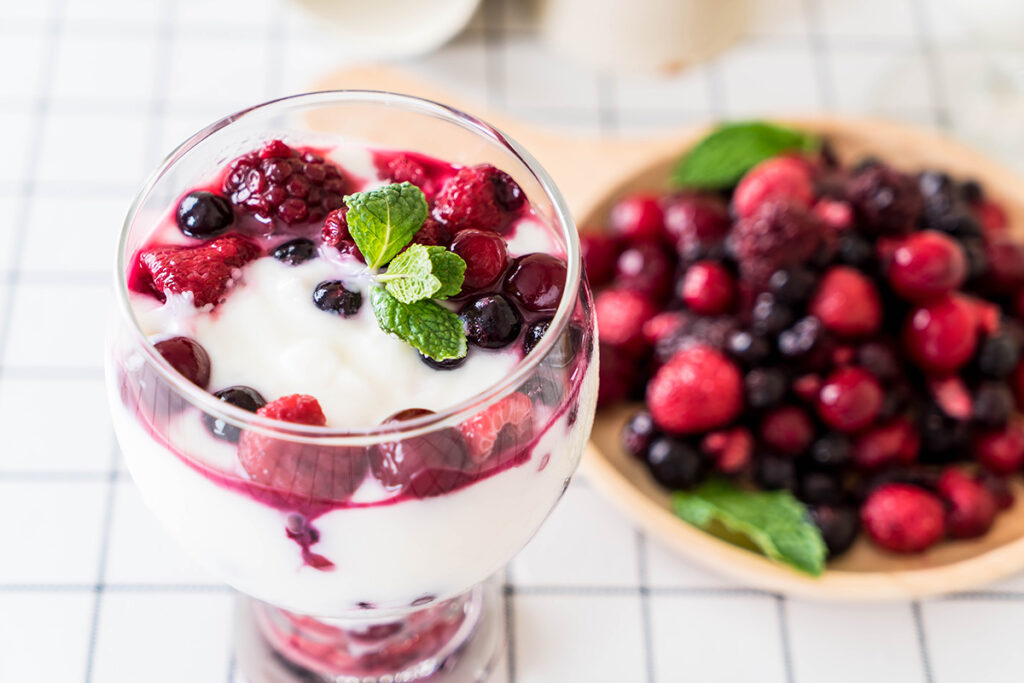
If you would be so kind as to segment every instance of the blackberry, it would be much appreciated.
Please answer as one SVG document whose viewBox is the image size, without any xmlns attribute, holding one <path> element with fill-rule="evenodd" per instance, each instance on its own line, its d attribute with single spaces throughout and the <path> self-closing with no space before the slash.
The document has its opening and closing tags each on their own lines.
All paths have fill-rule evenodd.
<svg viewBox="0 0 1024 683">
<path fill-rule="evenodd" d="M 870 242 L 853 230 L 844 230 L 839 236 L 837 253 L 839 261 L 847 265 L 858 267 L 865 267 L 874 256 L 874 251 Z"/>
<path fill-rule="evenodd" d="M 842 488 L 838 473 L 833 471 L 817 470 L 810 470 L 798 475 L 797 495 L 803 501 L 810 504 L 838 503 L 842 497 Z"/>
<path fill-rule="evenodd" d="M 814 273 L 807 269 L 798 267 L 780 270 L 772 274 L 768 281 L 769 288 L 778 299 L 791 304 L 805 302 L 813 292 L 817 279 Z"/>
<path fill-rule="evenodd" d="M 766 490 L 784 490 L 795 491 L 797 486 L 796 466 L 793 459 L 772 454 L 755 455 L 755 479 L 759 486 Z"/>
<path fill-rule="evenodd" d="M 777 405 L 786 394 L 787 387 L 786 376 L 782 371 L 774 368 L 760 368 L 749 371 L 744 378 L 745 395 L 747 404 L 753 409 L 766 409 Z"/>
<path fill-rule="evenodd" d="M 751 313 L 752 326 L 754 330 L 760 333 L 770 335 L 777 335 L 792 324 L 794 316 L 792 310 L 769 293 L 765 292 L 758 295 Z"/>
<path fill-rule="evenodd" d="M 756 335 L 746 330 L 736 330 L 729 335 L 725 348 L 732 356 L 749 366 L 756 366 L 766 359 L 771 353 L 771 344 L 762 336 Z"/>
<path fill-rule="evenodd" d="M 913 179 L 883 164 L 876 164 L 855 172 L 851 180 L 849 191 L 849 198 L 864 226 L 869 230 L 878 234 L 906 234 L 915 228 L 923 210 L 923 202 L 921 194 Z"/>
</svg>

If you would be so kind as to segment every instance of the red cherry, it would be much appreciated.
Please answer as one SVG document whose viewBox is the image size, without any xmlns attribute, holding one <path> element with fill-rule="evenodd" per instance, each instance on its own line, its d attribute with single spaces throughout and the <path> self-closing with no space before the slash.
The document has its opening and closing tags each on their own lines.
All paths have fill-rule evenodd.
<svg viewBox="0 0 1024 683">
<path fill-rule="evenodd" d="M 937 485 L 938 492 L 947 504 L 946 520 L 947 532 L 952 538 L 973 538 L 985 534 L 993 524 L 997 510 L 997 504 L 994 495 L 981 483 L 957 468 L 946 468 L 939 478 Z"/>
<path fill-rule="evenodd" d="M 664 211 L 664 226 L 669 239 L 675 246 L 678 253 L 684 258 L 692 258 L 714 245 L 721 243 L 729 232 L 730 222 L 727 206 L 720 198 L 712 195 L 687 193 L 674 196 L 667 201 Z"/>
<path fill-rule="evenodd" d="M 924 370 L 937 373 L 950 373 L 962 367 L 973 355 L 977 341 L 977 323 L 975 313 L 969 301 L 959 295 L 943 297 L 911 311 L 906 322 L 904 333 L 904 346 L 911 359 Z"/>
<path fill-rule="evenodd" d="M 211 372 L 211 361 L 205 349 L 194 340 L 187 337 L 180 336 L 154 343 L 155 349 L 163 356 L 174 369 L 192 383 L 202 388 L 206 388 L 209 384 Z"/>
<path fill-rule="evenodd" d="M 760 437 L 769 446 L 777 452 L 788 455 L 800 455 L 810 444 L 814 435 L 813 424 L 808 414 L 800 408 L 793 406 L 783 406 L 772 411 L 765 415 L 760 426 Z"/>
<path fill-rule="evenodd" d="M 731 273 L 720 263 L 712 261 L 701 261 L 689 266 L 681 283 L 680 292 L 681 298 L 691 310 L 703 315 L 715 315 L 726 312 L 733 303 L 736 293 L 735 281 Z"/>
<path fill-rule="evenodd" d="M 594 231 L 585 231 L 580 233 L 580 246 L 586 274 L 590 285 L 595 288 L 608 284 L 614 274 L 616 261 L 619 253 L 618 241 L 612 236 L 605 233 Z"/>
<path fill-rule="evenodd" d="M 662 240 L 664 227 L 662 210 L 657 197 L 653 195 L 643 194 L 637 194 L 622 199 L 613 207 L 610 213 L 610 225 L 614 233 L 634 242 Z"/>
<path fill-rule="evenodd" d="M 464 229 L 455 236 L 450 249 L 464 260 L 467 265 L 464 278 L 462 293 L 474 293 L 482 291 L 492 286 L 504 272 L 508 266 L 509 258 L 506 242 L 501 236 L 494 232 L 475 229 Z"/>
<path fill-rule="evenodd" d="M 1000 430 L 992 430 L 983 432 L 977 435 L 974 441 L 974 456 L 979 463 L 990 471 L 1000 474 L 1010 474 L 1019 470 L 1024 463 L 1024 427 L 1018 422 L 1010 422 L 1006 427 Z"/>
<path fill-rule="evenodd" d="M 909 465 L 916 461 L 919 449 L 919 437 L 914 425 L 905 417 L 899 417 L 876 427 L 860 435 L 854 444 L 852 452 L 853 462 L 862 469 L 875 469 L 892 465 Z"/>
<path fill-rule="evenodd" d="M 967 273 L 967 263 L 963 250 L 956 241 L 945 235 L 936 231 L 927 230 L 913 234 L 905 240 L 893 251 L 888 270 L 888 278 L 895 292 L 907 300 L 919 302 L 956 290 L 964 281 Z"/>
<path fill-rule="evenodd" d="M 672 284 L 672 273 L 675 265 L 660 244 L 649 242 L 641 242 L 625 250 L 617 258 L 614 286 L 642 292 L 653 300 L 659 302 L 663 301 L 670 292 Z"/>
<path fill-rule="evenodd" d="M 528 310 L 537 312 L 552 311 L 556 309 L 562 297 L 566 278 L 566 266 L 564 261 L 548 254 L 538 253 L 530 253 L 516 259 L 506 277 L 504 288 L 506 293 Z"/>
<path fill-rule="evenodd" d="M 838 430 L 846 432 L 858 431 L 872 423 L 881 409 L 883 397 L 882 388 L 875 377 L 862 368 L 852 366 L 835 370 L 824 382 L 818 394 L 817 407 L 818 414 L 825 423 Z"/>
</svg>

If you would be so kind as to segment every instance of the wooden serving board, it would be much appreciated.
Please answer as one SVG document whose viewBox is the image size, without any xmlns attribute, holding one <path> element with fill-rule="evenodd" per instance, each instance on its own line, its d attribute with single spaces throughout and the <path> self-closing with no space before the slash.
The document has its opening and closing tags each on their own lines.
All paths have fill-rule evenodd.
<svg viewBox="0 0 1024 683">
<path fill-rule="evenodd" d="M 620 427 L 638 406 L 624 406 L 599 412 L 583 463 L 588 478 L 635 522 L 692 561 L 751 586 L 809 598 L 842 601 L 899 600 L 968 589 L 1006 576 L 1024 568 L 1024 483 L 1018 478 L 1012 484 L 1019 503 L 999 516 L 992 530 L 983 538 L 966 541 L 948 541 L 921 555 L 905 556 L 884 553 L 862 538 L 819 578 L 809 577 L 696 529 L 675 517 L 669 509 L 669 495 L 652 480 L 643 465 L 625 454 L 619 446 Z M 679 156 L 706 132 L 709 126 L 681 128 L 650 137 L 575 136 L 549 131 L 469 106 L 463 107 L 458 97 L 393 68 L 370 67 L 333 73 L 316 85 L 317 89 L 374 89 L 416 95 L 464 109 L 496 126 L 531 152 L 552 175 L 582 229 L 599 229 L 615 199 L 632 190 L 667 190 L 670 168 Z M 1024 180 L 992 160 L 937 133 L 878 119 L 823 116 L 783 119 L 788 124 L 826 136 L 845 160 L 875 155 L 905 169 L 941 168 L 956 176 L 978 178 L 988 194 L 1006 207 L 1012 227 L 1024 229 Z"/>
</svg>

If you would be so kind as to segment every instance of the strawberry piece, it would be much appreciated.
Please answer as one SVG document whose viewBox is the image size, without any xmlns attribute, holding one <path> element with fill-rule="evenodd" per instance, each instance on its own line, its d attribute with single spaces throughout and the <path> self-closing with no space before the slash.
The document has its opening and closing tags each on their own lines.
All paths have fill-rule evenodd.
<svg viewBox="0 0 1024 683">
<path fill-rule="evenodd" d="M 234 280 L 236 271 L 259 255 L 259 247 L 239 235 L 228 235 L 193 247 L 173 246 L 157 247 L 143 250 L 138 257 L 140 268 L 147 280 L 150 290 L 163 302 L 169 294 L 191 294 L 193 305 L 198 308 L 210 304 L 215 305 L 221 301 Z"/>
<path fill-rule="evenodd" d="M 945 516 L 942 503 L 939 498 L 921 487 L 900 483 L 889 483 L 874 490 L 861 508 L 861 520 L 865 530 L 877 545 L 887 550 L 900 553 L 914 553 L 923 551 L 940 540 L 945 532 Z"/>
<path fill-rule="evenodd" d="M 262 433 L 246 431 L 241 434 L 238 446 L 238 458 L 251 480 L 283 496 L 287 503 L 294 504 L 298 501 L 337 501 L 347 499 L 364 479 L 368 467 L 364 448 L 329 447 L 280 439 Z M 327 421 L 317 400 L 310 396 L 297 394 L 282 397 L 260 408 L 256 413 L 267 418 L 297 424 L 324 426 Z"/>
<path fill-rule="evenodd" d="M 941 475 L 937 484 L 938 491 L 947 504 L 946 524 L 949 535 L 955 538 L 973 538 L 985 534 L 993 524 L 997 510 L 997 504 L 993 495 L 983 484 L 957 468 L 947 468 Z"/>
<path fill-rule="evenodd" d="M 780 156 L 763 161 L 752 169 L 740 180 L 733 195 L 733 206 L 737 215 L 742 218 L 750 217 L 767 201 L 775 199 L 789 200 L 792 204 L 805 208 L 809 207 L 814 197 L 813 185 L 809 165 L 803 160 L 790 156 Z"/>
<path fill-rule="evenodd" d="M 743 382 L 738 368 L 725 356 L 707 346 L 698 345 L 679 351 L 660 369 L 647 386 L 647 403 L 657 425 L 668 432 L 682 434 L 704 432 L 727 424 L 739 414 L 743 406 Z"/>
<path fill-rule="evenodd" d="M 532 431 L 532 404 L 528 396 L 519 392 L 513 392 L 461 424 L 459 428 L 469 447 L 469 458 L 476 463 L 482 463 L 493 455 L 529 438 Z"/>
</svg>

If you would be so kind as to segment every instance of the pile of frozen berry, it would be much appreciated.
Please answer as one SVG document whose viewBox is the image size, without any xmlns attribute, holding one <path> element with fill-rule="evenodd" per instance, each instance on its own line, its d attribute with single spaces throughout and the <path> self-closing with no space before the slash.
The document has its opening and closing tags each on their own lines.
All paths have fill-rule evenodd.
<svg viewBox="0 0 1024 683">
<path fill-rule="evenodd" d="M 625 450 L 645 462 L 655 480 L 668 489 L 690 489 L 714 472 L 763 489 L 787 489 L 807 505 L 833 556 L 846 551 L 862 527 L 880 547 L 897 552 L 920 552 L 946 537 L 969 538 L 986 533 L 999 510 L 1013 504 L 1005 479 L 1024 464 L 1024 430 L 1014 415 L 1024 396 L 1024 365 L 1020 361 L 1024 329 L 1024 248 L 1010 239 L 1005 213 L 974 180 L 959 181 L 936 169 L 909 175 L 873 158 L 850 167 L 839 164 L 826 143 L 818 154 L 775 156 L 755 166 L 727 191 L 626 196 L 609 213 L 607 231 L 589 231 L 582 237 L 586 270 L 595 289 L 600 338 L 600 405 L 642 399 L 647 405 L 625 425 L 622 437 Z"/>
</svg>

